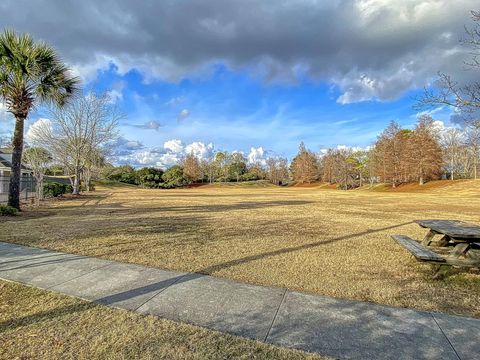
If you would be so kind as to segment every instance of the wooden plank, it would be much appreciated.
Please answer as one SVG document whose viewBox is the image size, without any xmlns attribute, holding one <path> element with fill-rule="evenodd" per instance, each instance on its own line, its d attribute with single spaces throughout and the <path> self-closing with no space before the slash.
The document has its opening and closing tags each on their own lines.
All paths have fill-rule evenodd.
<svg viewBox="0 0 480 360">
<path fill-rule="evenodd" d="M 456 220 L 415 220 L 416 223 L 425 228 L 428 228 L 439 233 L 447 235 L 453 238 L 460 239 L 480 239 L 480 226 L 473 224 L 471 224 Z"/>
<path fill-rule="evenodd" d="M 469 250 L 470 246 L 468 243 L 459 243 L 454 247 L 453 251 L 449 254 L 448 259 L 457 259 L 466 254 L 467 251 Z"/>
<path fill-rule="evenodd" d="M 445 262 L 449 265 L 460 267 L 479 268 L 480 268 L 480 260 L 476 259 L 463 259 L 455 258 L 451 259 L 449 257 Z"/>
<path fill-rule="evenodd" d="M 429 246 L 431 243 L 433 239 L 437 233 L 437 232 L 434 231 L 430 229 L 428 233 L 425 236 L 421 243 L 424 246 Z"/>
<path fill-rule="evenodd" d="M 448 245 L 450 241 L 450 237 L 448 235 L 444 235 L 436 244 L 436 246 L 440 247 L 444 247 Z"/>
<path fill-rule="evenodd" d="M 401 245 L 411 252 L 418 260 L 440 262 L 445 262 L 445 259 L 436 253 L 425 247 L 418 242 L 412 239 L 407 236 L 401 235 L 392 235 L 392 238 L 398 242 Z"/>
</svg>

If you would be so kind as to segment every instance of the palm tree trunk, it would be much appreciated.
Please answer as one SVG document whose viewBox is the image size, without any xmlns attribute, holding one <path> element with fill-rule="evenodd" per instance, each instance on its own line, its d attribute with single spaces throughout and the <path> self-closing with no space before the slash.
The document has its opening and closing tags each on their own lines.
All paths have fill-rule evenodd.
<svg viewBox="0 0 480 360">
<path fill-rule="evenodd" d="M 21 164 L 23 148 L 24 122 L 26 117 L 16 115 L 14 134 L 12 143 L 13 147 L 12 160 L 12 170 L 10 179 L 8 201 L 8 205 L 20 210 L 20 192 L 21 170 Z"/>
</svg>

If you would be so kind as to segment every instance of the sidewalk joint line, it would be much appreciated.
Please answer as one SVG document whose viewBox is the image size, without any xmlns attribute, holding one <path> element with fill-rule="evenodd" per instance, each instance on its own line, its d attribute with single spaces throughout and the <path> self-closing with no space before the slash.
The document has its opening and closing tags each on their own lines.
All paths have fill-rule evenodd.
<svg viewBox="0 0 480 360">
<path fill-rule="evenodd" d="M 287 293 L 288 289 L 285 289 L 284 293 L 283 291 L 283 295 L 279 305 L 275 313 L 269 328 L 265 337 L 263 341 L 266 342 L 269 336 L 274 324 L 277 317 L 279 311 L 283 303 Z"/>
<path fill-rule="evenodd" d="M 185 277 L 191 273 L 185 273 L 184 275 L 180 276 L 173 282 L 169 285 L 161 289 L 149 298 L 144 302 L 134 309 L 133 311 L 137 312 L 137 310 L 155 297 L 160 294 L 164 291 L 170 287 L 174 285 L 178 282 Z"/>
<path fill-rule="evenodd" d="M 430 313 L 434 321 L 447 341 L 451 347 L 455 354 L 459 360 L 462 360 L 458 353 L 457 352 L 455 348 L 441 327 L 438 323 L 433 313 Z"/>
<path fill-rule="evenodd" d="M 79 278 L 87 275 L 92 273 L 93 272 L 115 264 L 116 263 L 112 261 L 110 264 L 107 264 L 91 270 L 81 275 L 77 276 L 65 281 L 59 283 L 46 288 L 44 289 L 49 290 L 50 290 L 55 287 L 59 286 L 71 281 L 75 280 Z"/>
</svg>

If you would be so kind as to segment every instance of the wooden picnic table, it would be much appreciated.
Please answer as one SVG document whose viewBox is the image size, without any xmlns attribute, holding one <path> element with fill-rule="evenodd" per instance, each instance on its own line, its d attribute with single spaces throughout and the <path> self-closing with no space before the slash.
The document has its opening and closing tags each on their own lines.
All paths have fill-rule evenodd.
<svg viewBox="0 0 480 360">
<path fill-rule="evenodd" d="M 480 260 L 477 255 L 477 251 L 470 251 L 476 248 L 480 248 L 480 226 L 456 220 L 416 220 L 415 222 L 422 227 L 429 229 L 421 243 L 424 247 L 430 247 L 437 252 L 441 254 L 447 255 L 446 262 L 452 265 L 465 266 L 476 266 L 480 265 Z M 434 241 L 435 235 L 443 235 L 439 240 Z"/>
<path fill-rule="evenodd" d="M 404 235 L 392 235 L 392 238 L 414 255 L 417 260 L 430 262 L 439 266 L 437 273 L 434 278 L 441 277 L 444 269 L 444 265 L 460 267 L 471 267 L 480 268 L 480 226 L 455 220 L 416 220 L 415 223 L 429 230 L 421 242 Z M 436 235 L 441 235 L 441 239 L 435 239 Z"/>
<path fill-rule="evenodd" d="M 449 237 L 454 240 L 468 242 L 476 242 L 480 241 L 480 226 L 473 224 L 471 224 L 456 220 L 416 220 L 415 222 L 424 228 L 428 228 L 430 229 L 428 234 L 432 234 L 432 239 L 435 234 L 443 234 Z"/>
</svg>

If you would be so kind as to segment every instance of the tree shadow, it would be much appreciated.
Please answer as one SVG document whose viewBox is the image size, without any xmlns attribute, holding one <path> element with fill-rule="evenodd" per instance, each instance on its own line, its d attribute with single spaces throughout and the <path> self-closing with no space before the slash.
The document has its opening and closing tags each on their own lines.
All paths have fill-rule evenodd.
<svg viewBox="0 0 480 360">
<path fill-rule="evenodd" d="M 5 321 L 0 323 L 0 333 L 13 330 L 18 328 L 35 324 L 46 321 L 50 321 L 56 318 L 71 314 L 80 313 L 98 306 L 93 303 L 81 303 L 79 304 L 74 304 L 56 308 L 46 311 L 39 312 L 21 317 Z"/>
<path fill-rule="evenodd" d="M 221 270 L 253 261 L 260 260 L 266 258 L 290 253 L 314 248 L 338 242 L 349 240 L 361 236 L 367 235 L 392 229 L 408 225 L 414 223 L 411 221 L 400 224 L 389 226 L 377 229 L 369 229 L 365 231 L 357 233 L 345 235 L 327 240 L 304 244 L 298 246 L 281 249 L 254 255 L 248 256 L 218 264 L 205 268 L 199 271 L 201 273 L 210 275 Z"/>
<path fill-rule="evenodd" d="M 324 241 L 320 241 L 287 248 L 244 257 L 204 268 L 194 273 L 188 273 L 180 275 L 174 279 L 164 280 L 144 286 L 131 289 L 107 296 L 95 300 L 95 302 L 108 305 L 113 305 L 119 302 L 128 300 L 148 292 L 159 291 L 156 295 L 167 288 L 176 284 L 193 280 L 203 276 L 210 275 L 220 270 L 262 259 L 326 245 L 337 242 L 344 241 L 361 236 L 396 228 L 411 224 L 413 222 L 408 222 L 400 224 L 394 225 L 376 229 L 371 229 L 364 231 L 339 237 Z M 78 311 L 78 305 L 75 305 L 50 311 L 43 313 L 31 315 L 15 320 L 0 323 L 0 332 L 17 327 L 29 324 L 33 322 L 43 321 L 69 313 Z M 57 260 L 47 260 L 46 264 L 53 263 L 57 263 Z M 82 255 L 78 258 L 85 258 Z"/>
</svg>

